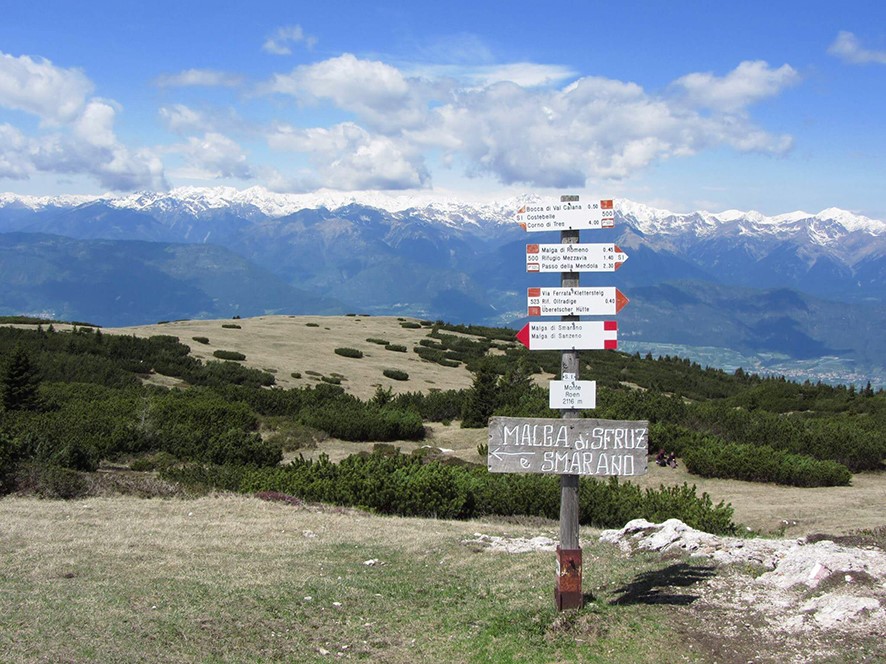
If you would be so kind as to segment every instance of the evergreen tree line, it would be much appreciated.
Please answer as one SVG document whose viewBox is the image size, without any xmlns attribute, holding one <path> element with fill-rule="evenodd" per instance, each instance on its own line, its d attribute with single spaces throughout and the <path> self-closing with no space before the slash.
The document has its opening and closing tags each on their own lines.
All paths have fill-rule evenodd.
<svg viewBox="0 0 886 664">
<path fill-rule="evenodd" d="M 148 339 L 102 333 L 87 326 L 63 333 L 47 328 L 28 329 L 0 328 L 0 490 L 10 490 L 16 464 L 30 459 L 47 466 L 92 470 L 100 461 L 163 453 L 180 462 L 272 467 L 280 461 L 281 449 L 258 434 L 262 422 L 279 417 L 345 440 L 364 441 L 422 440 L 425 422 L 461 420 L 463 427 L 484 427 L 492 414 L 550 418 L 559 414 L 548 409 L 548 392 L 534 381 L 538 371 L 559 372 L 559 353 L 531 353 L 501 340 L 507 335 L 493 329 L 486 338 L 468 339 L 436 323 L 424 347 L 468 366 L 475 374 L 471 389 L 395 394 L 381 388 L 366 402 L 349 395 L 339 386 L 324 384 L 292 390 L 274 389 L 274 375 L 229 362 L 199 362 L 175 336 L 159 335 Z M 599 419 L 649 419 L 651 451 L 661 447 L 684 457 L 689 470 L 700 474 L 811 486 L 849 483 L 850 471 L 879 470 L 886 455 L 886 397 L 881 390 L 836 387 L 753 376 L 740 370 L 731 375 L 677 358 L 653 358 L 608 351 L 581 355 L 582 374 L 598 381 L 598 408 L 584 414 Z M 193 387 L 182 390 L 145 386 L 140 378 L 152 372 L 179 378 Z M 490 328 L 463 328 L 478 333 Z"/>
</svg>

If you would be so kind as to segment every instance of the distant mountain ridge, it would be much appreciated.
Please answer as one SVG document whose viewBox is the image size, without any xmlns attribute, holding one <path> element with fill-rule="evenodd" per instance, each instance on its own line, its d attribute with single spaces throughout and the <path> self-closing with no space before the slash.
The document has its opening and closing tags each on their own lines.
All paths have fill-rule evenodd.
<svg viewBox="0 0 886 664">
<path fill-rule="evenodd" d="M 325 307 L 324 314 L 339 310 L 408 315 L 487 324 L 520 324 L 526 317 L 526 287 L 559 285 L 557 276 L 525 273 L 525 245 L 529 242 L 558 242 L 556 233 L 526 233 L 512 219 L 521 204 L 538 199 L 528 195 L 498 202 L 464 201 L 427 196 L 354 193 L 277 194 L 257 188 L 183 188 L 164 193 L 145 192 L 121 196 L 40 198 L 0 194 L 0 234 L 31 235 L 53 236 L 88 242 L 127 242 L 162 243 L 183 257 L 203 246 L 216 245 L 231 253 L 230 266 L 242 260 L 256 268 L 248 289 L 234 289 L 222 270 L 206 272 L 197 256 L 177 261 L 177 280 L 218 284 L 214 299 L 227 303 L 217 311 L 284 312 L 295 302 Z M 886 305 L 886 223 L 834 208 L 814 214 L 795 212 L 769 217 L 755 212 L 675 213 L 616 198 L 616 226 L 612 229 L 582 232 L 582 242 L 615 242 L 630 258 L 614 275 L 582 275 L 582 285 L 617 285 L 633 301 L 619 316 L 624 339 L 713 345 L 804 358 L 834 355 L 850 358 L 860 366 L 882 366 L 886 345 L 879 331 Z M 0 264 L 0 314 L 28 311 L 22 274 L 14 284 Z M 163 286 L 177 317 L 210 315 L 206 305 L 187 304 L 186 292 Z M 37 261 L 39 242 L 34 242 L 34 281 L 44 269 L 64 274 L 64 254 L 51 252 Z M 109 312 L 100 323 L 153 322 L 151 312 L 128 311 L 123 322 L 114 306 L 94 309 Z M 116 283 L 126 284 L 126 260 L 107 266 L 106 272 L 123 271 Z M 82 247 L 98 266 L 103 253 Z M 137 310 L 139 297 L 129 299 Z"/>
</svg>

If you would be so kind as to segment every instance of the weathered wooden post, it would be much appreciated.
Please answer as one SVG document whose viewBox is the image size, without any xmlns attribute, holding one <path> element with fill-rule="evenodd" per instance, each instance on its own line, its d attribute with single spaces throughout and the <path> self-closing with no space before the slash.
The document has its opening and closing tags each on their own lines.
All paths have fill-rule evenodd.
<svg viewBox="0 0 886 664">
<path fill-rule="evenodd" d="M 581 608 L 583 604 L 582 581 L 582 554 L 579 538 L 579 475 L 565 474 L 560 476 L 561 495 L 559 523 L 560 539 L 557 549 L 557 572 L 555 592 L 555 602 L 558 609 Z M 560 377 L 562 381 L 575 380 L 579 379 L 579 354 L 577 350 L 563 350 L 561 354 L 561 370 Z M 580 286 L 579 272 L 565 271 L 561 273 L 561 288 L 576 288 Z M 578 230 L 561 231 L 561 245 L 578 244 L 580 238 Z M 576 409 L 564 409 L 561 415 L 563 419 L 580 419 L 580 411 Z M 576 315 L 562 315 L 561 321 L 577 321 L 581 318 Z"/>
<path fill-rule="evenodd" d="M 561 272 L 560 288 L 530 288 L 527 294 L 528 316 L 560 316 L 560 322 L 528 322 L 516 337 L 530 350 L 561 350 L 561 380 L 550 382 L 550 408 L 562 410 L 561 419 L 493 417 L 489 424 L 488 467 L 490 472 L 524 472 L 560 475 L 561 492 L 560 515 L 560 541 L 557 551 L 557 578 L 554 601 L 559 610 L 582 607 L 582 553 L 579 540 L 579 476 L 632 476 L 646 473 L 648 449 L 648 423 L 584 419 L 580 411 L 596 407 L 596 382 L 579 380 L 579 349 L 617 349 L 617 323 L 613 321 L 581 321 L 581 315 L 604 316 L 617 314 L 629 300 L 614 287 L 580 288 L 579 272 L 614 272 L 628 258 L 616 244 L 579 244 L 579 230 L 607 228 L 614 224 L 614 212 L 611 200 L 581 202 L 578 195 L 564 195 L 557 200 L 528 205 L 517 211 L 516 220 L 528 231 L 561 231 L 560 244 L 527 244 L 526 260 L 527 272 Z"/>
</svg>

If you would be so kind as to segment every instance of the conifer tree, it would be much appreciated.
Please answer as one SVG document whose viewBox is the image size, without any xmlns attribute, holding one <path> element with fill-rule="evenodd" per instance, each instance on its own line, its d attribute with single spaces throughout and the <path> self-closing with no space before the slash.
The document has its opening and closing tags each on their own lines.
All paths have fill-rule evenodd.
<svg viewBox="0 0 886 664">
<path fill-rule="evenodd" d="M 0 401 L 6 411 L 21 410 L 37 410 L 39 403 L 38 394 L 39 378 L 37 371 L 28 354 L 21 346 L 17 345 L 8 359 L 0 375 Z"/>
<path fill-rule="evenodd" d="M 498 375 L 490 362 L 485 361 L 480 363 L 475 374 L 474 381 L 465 401 L 462 414 L 462 428 L 481 428 L 487 426 L 489 417 L 493 414 L 498 404 L 499 399 L 498 388 Z"/>
</svg>

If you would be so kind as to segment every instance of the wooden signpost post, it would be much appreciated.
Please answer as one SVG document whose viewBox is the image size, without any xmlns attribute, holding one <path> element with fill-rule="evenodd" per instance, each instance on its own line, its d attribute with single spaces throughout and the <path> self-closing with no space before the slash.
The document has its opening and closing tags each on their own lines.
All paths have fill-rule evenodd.
<svg viewBox="0 0 886 664">
<path fill-rule="evenodd" d="M 560 244 L 527 244 L 526 264 L 528 272 L 561 272 L 561 288 L 530 288 L 527 294 L 529 316 L 561 316 L 560 322 L 528 322 L 516 337 L 529 350 L 561 350 L 561 381 L 551 381 L 550 407 L 562 411 L 561 419 L 492 417 L 488 427 L 488 471 L 560 474 L 560 542 L 557 548 L 557 580 L 554 600 L 559 610 L 582 607 L 582 555 L 579 539 L 579 513 L 578 490 L 580 476 L 634 476 L 646 473 L 648 454 L 648 422 L 582 419 L 581 410 L 596 407 L 596 382 L 579 380 L 579 349 L 617 349 L 617 321 L 580 321 L 580 316 L 610 316 L 618 313 L 629 300 L 614 287 L 580 288 L 579 272 L 615 272 L 628 256 L 615 244 L 579 244 L 579 231 L 614 227 L 614 209 L 612 200 L 582 199 L 576 195 L 566 195 L 519 208 L 515 217 L 527 232 L 560 230 Z"/>
</svg>

